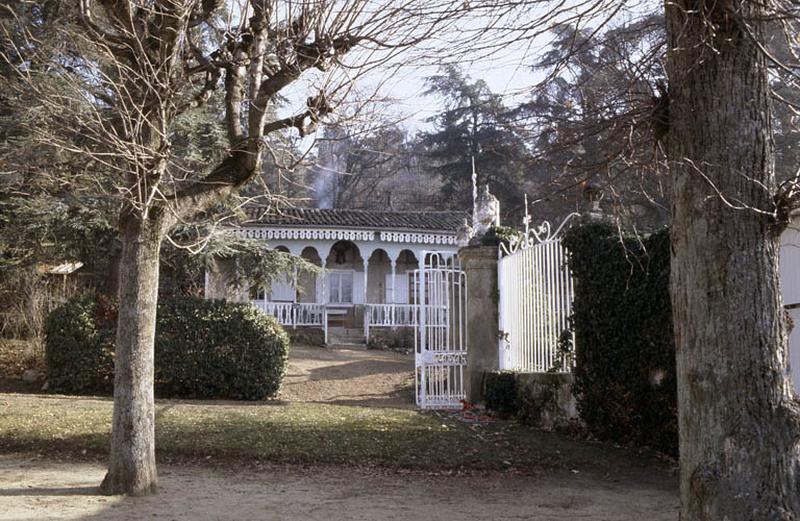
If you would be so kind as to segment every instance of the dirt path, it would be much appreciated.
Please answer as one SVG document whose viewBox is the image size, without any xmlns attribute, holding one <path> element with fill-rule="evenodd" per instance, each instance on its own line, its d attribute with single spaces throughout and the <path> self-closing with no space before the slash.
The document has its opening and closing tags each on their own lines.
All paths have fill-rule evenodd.
<svg viewBox="0 0 800 521">
<path fill-rule="evenodd" d="M 289 401 L 334 403 L 344 405 L 360 405 L 394 407 L 414 407 L 414 398 L 411 383 L 414 365 L 413 356 L 394 352 L 357 349 L 333 348 L 329 349 L 297 345 L 293 345 L 290 352 L 289 365 L 279 398 Z"/>
<path fill-rule="evenodd" d="M 146 519 L 208 521 L 213 520 L 395 520 L 562 520 L 671 521 L 677 519 L 677 495 L 671 483 L 609 480 L 600 482 L 587 476 L 565 473 L 538 478 L 495 473 L 479 476 L 434 476 L 415 473 L 403 474 L 344 468 L 269 467 L 233 471 L 195 467 L 160 466 L 160 495 L 146 498 L 111 498 L 96 495 L 94 488 L 104 475 L 101 464 L 25 460 L 18 456 L 0 456 L 0 521 L 66 520 L 139 520 Z"/>
</svg>

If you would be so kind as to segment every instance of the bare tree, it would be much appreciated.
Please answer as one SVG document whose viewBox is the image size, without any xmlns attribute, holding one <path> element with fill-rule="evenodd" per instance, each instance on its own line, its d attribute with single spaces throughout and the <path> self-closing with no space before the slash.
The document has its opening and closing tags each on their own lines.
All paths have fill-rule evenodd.
<svg viewBox="0 0 800 521">
<path fill-rule="evenodd" d="M 788 368 L 788 323 L 782 305 L 778 274 L 779 239 L 800 199 L 799 175 L 776 181 L 773 106 L 784 113 L 799 114 L 795 95 L 800 67 L 797 50 L 799 5 L 788 0 L 640 1 L 555 2 L 542 0 L 527 3 L 533 16 L 503 27 L 519 41 L 533 42 L 551 28 L 568 23 L 590 37 L 612 26 L 619 17 L 664 14 L 666 41 L 665 68 L 667 84 L 653 97 L 651 111 L 627 111 L 640 121 L 619 127 L 638 139 L 649 126 L 669 170 L 671 189 L 671 292 L 676 340 L 681 474 L 681 520 L 800 520 L 800 408 Z M 570 39 L 567 56 L 576 56 L 592 38 Z M 610 144 L 608 160 L 625 157 L 629 147 Z M 637 59 L 662 59 L 662 52 L 649 57 L 636 51 Z M 791 129 L 781 128 L 782 136 L 791 137 Z M 559 77 L 558 68 L 544 83 Z M 577 140 L 590 137 L 577 132 Z M 491 40 L 484 51 L 497 44 Z"/>
<path fill-rule="evenodd" d="M 18 94 L 36 98 L 42 111 L 65 129 L 63 134 L 41 133 L 39 142 L 79 155 L 114 176 L 113 191 L 120 204 L 118 227 L 121 244 L 113 423 L 109 470 L 100 488 L 106 493 L 150 494 L 157 488 L 154 442 L 153 356 L 160 245 L 170 230 L 237 191 L 259 173 L 263 154 L 270 151 L 264 136 L 291 128 L 308 135 L 335 107 L 338 94 L 347 90 L 355 78 L 374 67 L 396 60 L 399 53 L 431 36 L 466 11 L 462 3 L 439 0 L 434 2 L 343 0 L 253 0 L 227 3 L 204 0 L 84 0 L 61 27 L 55 60 L 49 47 L 47 67 L 34 67 L 33 45 L 16 45 L 2 57 L 13 67 Z M 228 152 L 208 174 L 199 179 L 172 157 L 172 133 L 176 117 L 205 103 L 221 87 Z M 273 108 L 279 95 L 295 84 L 309 89 L 305 106 L 289 117 L 275 117 Z M 28 25 L 22 25 L 30 42 L 37 37 Z"/>
<path fill-rule="evenodd" d="M 787 369 L 787 330 L 778 283 L 778 237 L 799 199 L 797 178 L 777 186 L 774 170 L 771 70 L 796 78 L 797 56 L 777 59 L 768 44 L 769 27 L 790 26 L 785 39 L 791 51 L 798 8 L 787 0 L 667 1 L 628 1 L 561 2 L 542 0 L 473 2 L 309 1 L 302 2 L 258 0 L 231 5 L 226 13 L 217 13 L 215 1 L 180 0 L 82 0 L 75 24 L 64 25 L 60 57 L 44 67 L 29 55 L 34 46 L 20 45 L 4 55 L 28 93 L 42 100 L 47 116 L 63 123 L 64 134 L 42 136 L 42 141 L 77 153 L 117 175 L 116 192 L 121 205 L 119 231 L 122 244 L 115 406 L 110 467 L 102 488 L 109 493 L 150 493 L 156 486 L 153 433 L 152 360 L 159 245 L 169 229 L 236 191 L 258 173 L 267 134 L 293 128 L 304 134 L 334 108 L 336 81 L 329 71 L 340 71 L 339 79 L 384 62 L 451 23 L 452 18 L 467 11 L 482 22 L 462 27 L 462 46 L 447 54 L 452 58 L 481 59 L 514 42 L 531 45 L 556 25 L 598 31 L 632 5 L 634 12 L 665 10 L 668 88 L 655 115 L 672 177 L 672 291 L 678 354 L 682 520 L 798 519 L 800 508 L 800 470 L 798 410 Z M 205 178 L 197 179 L 171 161 L 170 132 L 175 116 L 202 103 L 222 85 L 229 152 Z M 278 94 L 314 69 L 324 89 L 311 89 L 305 106 L 291 117 L 272 118 L 270 110 Z M 55 73 L 63 82 L 49 82 Z"/>
<path fill-rule="evenodd" d="M 688 520 L 798 519 L 800 512 L 800 411 L 788 370 L 787 321 L 782 305 L 778 274 L 779 237 L 796 202 L 796 186 L 779 191 L 775 177 L 772 106 L 768 64 L 771 56 L 765 45 L 770 22 L 794 19 L 796 7 L 788 3 L 733 0 L 703 3 L 685 1 L 665 2 L 669 48 L 667 67 L 670 88 L 669 127 L 667 150 L 673 182 L 672 255 L 671 289 L 676 338 L 681 466 L 681 518 Z"/>
</svg>

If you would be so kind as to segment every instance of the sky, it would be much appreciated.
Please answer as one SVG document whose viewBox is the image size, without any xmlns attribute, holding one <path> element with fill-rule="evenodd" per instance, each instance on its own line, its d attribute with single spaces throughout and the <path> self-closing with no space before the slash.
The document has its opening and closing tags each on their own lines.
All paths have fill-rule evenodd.
<svg viewBox="0 0 800 521">
<path fill-rule="evenodd" d="M 552 33 L 521 41 L 508 37 L 484 36 L 487 19 L 478 16 L 469 17 L 440 34 L 434 39 L 423 44 L 424 50 L 411 50 L 392 63 L 405 63 L 399 70 L 385 68 L 373 71 L 357 80 L 358 89 L 366 96 L 372 94 L 377 88 L 378 94 L 392 100 L 385 107 L 413 133 L 431 128 L 427 120 L 443 109 L 442 100 L 422 94 L 427 89 L 426 78 L 439 72 L 441 61 L 457 64 L 472 80 L 483 79 L 494 93 L 503 96 L 507 104 L 512 105 L 528 97 L 532 86 L 536 83 L 536 76 L 529 66 L 552 37 Z M 324 74 L 311 71 L 286 94 L 290 103 L 278 114 L 283 117 L 300 111 L 309 95 L 316 92 Z M 489 56 L 480 56 L 481 51 L 470 51 L 476 46 L 485 45 L 493 50 L 483 52 Z M 492 41 L 503 41 L 502 46 L 494 49 Z M 538 8 L 531 8 L 531 16 L 535 16 Z M 565 0 L 568 5 L 576 0 Z M 410 64 L 405 64 L 411 55 Z"/>
<path fill-rule="evenodd" d="M 358 80 L 356 84 L 358 89 L 367 96 L 377 91 L 377 96 L 390 99 L 379 110 L 406 128 L 412 134 L 431 129 L 432 125 L 428 120 L 444 108 L 443 101 L 437 96 L 423 94 L 427 89 L 426 79 L 439 72 L 440 66 L 432 64 L 422 64 L 403 68 L 401 72 L 378 70 Z M 492 92 L 503 96 L 505 102 L 510 106 L 527 99 L 538 76 L 529 68 L 537 51 L 519 48 L 510 48 L 492 57 L 468 63 L 457 63 L 472 80 L 484 79 Z M 294 89 L 285 94 L 289 102 L 279 112 L 279 117 L 285 117 L 297 112 L 302 108 L 309 93 L 314 92 L 319 78 L 304 78 Z M 302 140 L 300 146 L 304 148 L 313 146 L 316 138 L 312 135 Z M 315 136 L 320 138 L 324 127 L 320 127 Z"/>
<path fill-rule="evenodd" d="M 508 105 L 525 98 L 536 79 L 526 64 L 524 56 L 519 55 L 516 60 L 510 57 L 505 60 L 470 64 L 464 67 L 464 72 L 474 80 L 481 79 L 485 81 L 493 93 L 502 95 Z M 386 86 L 389 95 L 398 100 L 397 109 L 409 117 L 403 124 L 412 131 L 422 130 L 431 126 L 426 121 L 442 109 L 441 101 L 437 97 L 423 95 L 426 89 L 425 78 L 437 73 L 436 67 L 426 67 L 406 76 L 394 83 Z"/>
<path fill-rule="evenodd" d="M 502 96 L 509 106 L 528 98 L 533 86 L 543 77 L 530 69 L 530 65 L 548 46 L 553 37 L 552 28 L 559 23 L 578 23 L 584 28 L 597 27 L 616 20 L 636 18 L 664 6 L 657 0 L 564 0 L 554 1 L 532 0 L 497 18 L 494 6 L 504 3 L 479 0 L 464 0 L 464 5 L 472 5 L 466 17 L 440 33 L 432 41 L 422 44 L 427 48 L 416 56 L 414 64 L 393 72 L 375 71 L 357 81 L 363 91 L 373 91 L 375 85 L 382 84 L 379 93 L 394 100 L 390 105 L 391 109 L 412 133 L 430 128 L 429 118 L 441 110 L 442 102 L 435 97 L 422 95 L 426 88 L 425 79 L 438 71 L 437 61 L 446 60 L 457 63 L 473 79 L 483 79 L 494 93 Z M 309 94 L 308 84 L 302 84 L 295 94 L 289 93 L 292 106 L 301 108 Z M 498 31 L 486 33 L 486 26 L 493 20 Z M 482 46 L 493 50 L 484 52 L 471 50 Z M 471 63 L 458 63 L 458 55 L 463 59 L 471 58 Z M 374 0 L 379 4 L 389 0 Z M 493 13 L 488 19 L 483 13 Z M 430 0 L 417 0 L 423 3 Z M 465 39 L 471 42 L 464 45 Z"/>
<path fill-rule="evenodd" d="M 524 19 L 519 16 L 509 23 L 515 27 L 530 25 L 532 29 L 521 38 L 507 36 L 496 38 L 503 44 L 495 49 L 492 45 L 492 36 L 486 36 L 487 46 L 493 49 L 485 56 L 473 57 L 481 52 L 465 52 L 471 45 L 463 45 L 459 51 L 459 31 L 453 31 L 427 45 L 426 56 L 417 55 L 413 63 L 394 71 L 379 70 L 371 72 L 357 81 L 358 88 L 365 93 L 373 93 L 379 84 L 378 93 L 392 100 L 383 106 L 391 113 L 391 119 L 401 122 L 412 134 L 430 129 L 432 125 L 428 120 L 443 109 L 442 99 L 422 94 L 426 89 L 426 78 L 439 72 L 437 61 L 448 60 L 459 65 L 472 80 L 481 79 L 487 83 L 493 93 L 501 95 L 508 106 L 512 106 L 528 98 L 533 87 L 543 78 L 540 72 L 531 71 L 530 66 L 547 47 L 554 35 L 550 30 L 555 22 L 580 20 L 582 27 L 595 27 L 611 20 L 607 16 L 627 18 L 639 16 L 656 8 L 655 0 L 628 0 L 624 2 L 608 0 L 564 0 L 560 2 L 530 2 L 531 7 Z M 299 83 L 294 91 L 286 93 L 290 103 L 282 109 L 280 116 L 287 116 L 303 109 L 308 96 L 317 92 L 316 83 L 320 81 L 313 71 L 311 77 Z M 469 33 L 483 34 L 486 20 L 479 16 L 469 19 L 459 30 L 469 39 Z M 587 5 L 598 8 L 601 14 L 575 18 L 575 5 L 585 10 Z M 563 6 L 563 12 L 556 18 L 537 18 L 555 5 Z M 314 146 L 314 136 L 303 139 L 300 146 L 304 148 Z M 471 41 L 478 46 L 484 43 L 482 36 Z M 462 60 L 470 57 L 471 62 L 458 61 L 459 54 Z M 481 3 L 477 0 L 464 0 L 477 5 Z M 365 119 L 373 117 L 374 113 L 367 113 Z M 316 136 L 322 135 L 319 129 Z"/>
</svg>

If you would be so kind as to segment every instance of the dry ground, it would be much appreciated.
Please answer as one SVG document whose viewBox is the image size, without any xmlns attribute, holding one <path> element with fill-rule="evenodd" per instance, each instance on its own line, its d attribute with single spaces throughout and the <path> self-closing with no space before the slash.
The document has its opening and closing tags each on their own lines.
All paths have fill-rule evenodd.
<svg viewBox="0 0 800 521">
<path fill-rule="evenodd" d="M 192 466 L 160 466 L 160 495 L 146 498 L 110 498 L 97 495 L 94 488 L 104 475 L 101 465 L 88 463 L 55 463 L 50 461 L 26 460 L 14 455 L 0 457 L 0 521 L 64 520 L 139 520 L 150 519 L 203 521 L 210 520 L 415 520 L 573 520 L 664 521 L 677 519 L 677 501 L 674 489 L 664 483 L 608 479 L 604 483 L 586 476 L 563 472 L 537 477 L 498 473 L 471 475 L 439 476 L 413 472 L 405 473 L 349 468 L 267 466 L 236 471 Z"/>
<path fill-rule="evenodd" d="M 444 414 L 422 413 L 413 409 L 412 356 L 399 353 L 295 346 L 280 398 L 261 403 L 173 400 L 158 400 L 156 441 L 159 448 L 160 495 L 146 498 L 110 498 L 96 495 L 109 435 L 110 399 L 35 394 L 25 389 L 0 389 L 0 416 L 0 521 L 67 520 L 361 520 L 584 520 L 656 521 L 677 519 L 677 480 L 673 469 L 649 455 L 600 444 L 582 442 L 500 421 L 470 426 Z"/>
<path fill-rule="evenodd" d="M 283 400 L 297 402 L 312 402 L 389 407 L 414 407 L 413 384 L 414 359 L 412 354 L 401 354 L 396 352 L 341 348 L 324 349 L 293 344 L 290 353 L 289 365 L 280 396 Z"/>
</svg>

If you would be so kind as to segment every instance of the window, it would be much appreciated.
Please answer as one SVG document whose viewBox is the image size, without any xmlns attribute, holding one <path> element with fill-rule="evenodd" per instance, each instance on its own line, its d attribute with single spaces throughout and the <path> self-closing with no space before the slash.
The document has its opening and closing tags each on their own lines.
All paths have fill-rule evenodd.
<svg viewBox="0 0 800 521">
<path fill-rule="evenodd" d="M 328 302 L 335 304 L 353 304 L 353 271 L 334 271 L 329 273 L 327 277 L 328 287 Z"/>
<path fill-rule="evenodd" d="M 413 283 L 413 278 L 404 273 L 405 274 L 396 274 L 393 280 L 391 274 L 386 274 L 385 289 L 385 303 L 406 304 L 410 303 L 411 287 L 410 282 Z"/>
</svg>

